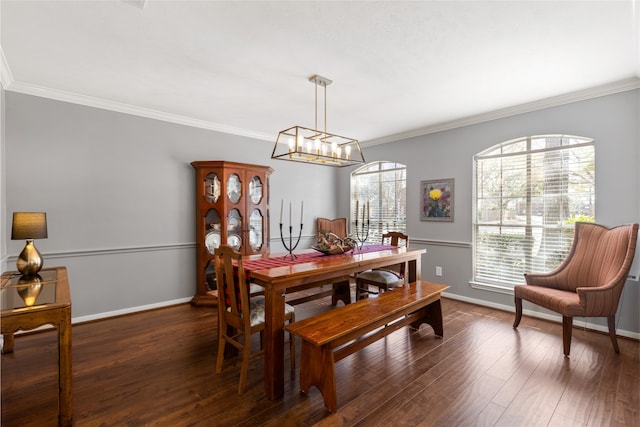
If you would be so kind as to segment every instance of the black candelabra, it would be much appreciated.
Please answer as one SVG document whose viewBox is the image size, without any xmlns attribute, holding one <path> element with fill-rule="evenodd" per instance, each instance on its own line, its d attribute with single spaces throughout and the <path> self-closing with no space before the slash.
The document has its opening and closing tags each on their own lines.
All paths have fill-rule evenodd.
<svg viewBox="0 0 640 427">
<path fill-rule="evenodd" d="M 289 241 L 288 246 L 285 240 L 283 233 L 283 225 L 281 222 L 279 225 L 280 231 L 280 235 L 282 243 L 285 248 L 290 254 L 284 256 L 285 258 L 289 256 L 292 261 L 298 257 L 292 253 L 299 244 L 303 227 L 303 225 L 301 222 L 300 227 L 299 234 L 294 245 L 293 242 L 293 226 L 289 224 Z"/>
<path fill-rule="evenodd" d="M 280 221 L 279 225 L 281 241 L 284 247 L 288 251 L 288 255 L 285 255 L 284 258 L 289 257 L 292 261 L 298 257 L 292 253 L 299 244 L 303 227 L 303 216 L 304 202 L 301 202 L 300 223 L 300 228 L 298 236 L 296 240 L 295 244 L 293 244 L 293 228 L 291 219 L 292 217 L 292 207 L 290 202 L 289 207 L 289 231 L 288 244 L 286 243 L 285 238 L 283 234 L 283 221 L 284 199 L 281 204 L 281 210 Z"/>
<path fill-rule="evenodd" d="M 362 222 L 360 226 L 358 221 L 359 211 L 359 204 L 357 201 L 356 205 L 355 228 L 356 239 L 358 243 L 358 249 L 361 251 L 364 244 L 368 238 L 369 234 L 370 226 L 370 221 L 369 202 L 365 207 L 363 204 L 362 217 Z M 365 210 L 366 212 L 366 223 L 365 220 Z"/>
</svg>

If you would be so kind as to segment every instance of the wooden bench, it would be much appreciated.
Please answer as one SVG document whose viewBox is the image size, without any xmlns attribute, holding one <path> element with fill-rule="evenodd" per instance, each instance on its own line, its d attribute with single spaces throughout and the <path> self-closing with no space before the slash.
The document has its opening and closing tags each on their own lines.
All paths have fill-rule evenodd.
<svg viewBox="0 0 640 427">
<path fill-rule="evenodd" d="M 334 363 L 408 324 L 417 329 L 423 322 L 432 326 L 436 336 L 443 337 L 443 325 L 440 295 L 448 286 L 425 281 L 417 281 L 382 294 L 375 298 L 369 298 L 287 325 L 284 329 L 302 338 L 302 347 L 300 367 L 300 387 L 302 392 L 308 393 L 311 386 L 316 386 L 323 396 L 325 407 L 332 412 L 337 411 L 336 385 Z"/>
</svg>

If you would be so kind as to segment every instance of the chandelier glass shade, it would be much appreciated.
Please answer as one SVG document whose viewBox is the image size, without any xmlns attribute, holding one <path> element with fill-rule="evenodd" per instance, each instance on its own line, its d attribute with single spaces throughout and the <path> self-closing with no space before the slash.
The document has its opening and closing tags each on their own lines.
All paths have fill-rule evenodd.
<svg viewBox="0 0 640 427">
<path fill-rule="evenodd" d="M 316 129 L 299 126 L 294 126 L 279 132 L 272 154 L 272 159 L 276 159 L 316 164 L 328 166 L 341 167 L 364 163 L 365 161 L 358 140 L 329 133 L 326 130 L 326 87 L 332 81 L 318 75 L 314 75 L 308 80 L 316 85 Z M 325 130 L 317 130 L 317 86 L 323 86 L 325 90 Z"/>
</svg>

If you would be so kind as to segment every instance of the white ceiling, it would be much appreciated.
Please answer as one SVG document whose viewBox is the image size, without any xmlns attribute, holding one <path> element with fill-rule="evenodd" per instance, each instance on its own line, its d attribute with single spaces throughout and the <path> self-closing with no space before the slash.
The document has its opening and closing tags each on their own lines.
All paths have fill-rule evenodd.
<svg viewBox="0 0 640 427">
<path fill-rule="evenodd" d="M 371 143 L 385 142 L 438 129 L 452 123 L 478 121 L 543 105 L 542 100 L 568 100 L 567 94 L 640 87 L 640 0 L 576 1 L 508 1 L 250 2 L 137 0 L 84 1 L 1 1 L 2 84 L 7 90 L 33 94 L 266 139 L 273 141 L 280 130 L 295 125 L 314 127 L 314 85 L 306 80 L 315 73 L 334 80 L 327 90 L 327 131 Z M 324 127 L 321 112 L 318 127 Z"/>
</svg>

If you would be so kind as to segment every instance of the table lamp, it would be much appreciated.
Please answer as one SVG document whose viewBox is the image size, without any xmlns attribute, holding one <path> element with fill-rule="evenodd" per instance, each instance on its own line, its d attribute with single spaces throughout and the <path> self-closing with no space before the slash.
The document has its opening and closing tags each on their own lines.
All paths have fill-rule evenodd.
<svg viewBox="0 0 640 427">
<path fill-rule="evenodd" d="M 33 240 L 38 239 L 47 238 L 47 230 L 46 213 L 42 212 L 13 212 L 12 234 L 11 239 L 16 240 L 26 239 L 26 244 L 16 261 L 17 269 L 23 276 L 28 277 L 36 275 L 41 269 L 43 264 L 43 260 L 41 255 L 34 245 Z"/>
<path fill-rule="evenodd" d="M 17 291 L 19 295 L 24 301 L 26 307 L 30 307 L 34 305 L 37 299 L 41 292 L 42 288 L 41 278 L 38 274 L 25 278 L 18 281 Z"/>
</svg>

